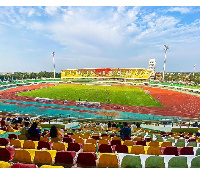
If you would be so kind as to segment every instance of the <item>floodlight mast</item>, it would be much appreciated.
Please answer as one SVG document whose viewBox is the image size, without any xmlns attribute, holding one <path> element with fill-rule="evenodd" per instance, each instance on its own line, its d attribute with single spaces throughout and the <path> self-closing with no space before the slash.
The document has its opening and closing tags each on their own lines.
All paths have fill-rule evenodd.
<svg viewBox="0 0 200 173">
<path fill-rule="evenodd" d="M 165 55 L 165 57 L 163 69 L 163 82 L 165 78 L 165 68 L 166 62 L 166 58 L 167 50 L 170 48 L 166 45 L 164 45 Z"/>
<path fill-rule="evenodd" d="M 54 73 L 54 80 L 55 78 L 55 62 L 54 55 L 55 57 L 55 52 L 52 52 L 53 57 L 53 61 Z"/>
<path fill-rule="evenodd" d="M 194 65 L 193 76 L 194 76 L 196 64 Z"/>
</svg>

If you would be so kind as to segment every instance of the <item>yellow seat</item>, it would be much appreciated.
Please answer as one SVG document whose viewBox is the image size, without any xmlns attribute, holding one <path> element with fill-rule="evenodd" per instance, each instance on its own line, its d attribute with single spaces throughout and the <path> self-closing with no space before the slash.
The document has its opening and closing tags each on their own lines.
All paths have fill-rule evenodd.
<svg viewBox="0 0 200 173">
<path fill-rule="evenodd" d="M 65 152 L 66 148 L 66 145 L 64 143 L 58 142 L 54 142 L 53 145 L 52 150 L 62 151 L 63 149 Z M 66 142 L 66 144 L 67 144 L 67 143 Z"/>
<path fill-rule="evenodd" d="M 43 165 L 39 168 L 65 168 L 62 166 L 55 166 L 47 165 Z"/>
<path fill-rule="evenodd" d="M 123 144 L 124 145 L 129 146 L 133 146 L 134 145 L 133 141 L 129 140 L 125 140 Z"/>
<path fill-rule="evenodd" d="M 84 144 L 84 140 L 79 138 L 76 138 L 74 142 L 75 143 L 77 143 Z"/>
<path fill-rule="evenodd" d="M 96 148 L 95 144 L 89 143 L 85 143 L 87 144 L 84 144 L 83 148 L 83 152 L 96 152 Z"/>
<path fill-rule="evenodd" d="M 148 145 L 149 146 L 159 146 L 159 142 L 155 141 L 151 141 Z"/>
<path fill-rule="evenodd" d="M 25 150 L 17 149 L 15 150 L 15 154 L 13 160 L 13 161 L 23 163 L 32 163 L 33 159 L 33 156 L 31 159 L 31 154 L 27 151 Z"/>
<path fill-rule="evenodd" d="M 15 148 L 22 148 L 23 144 L 23 140 L 15 139 L 11 139 L 10 142 L 10 146 L 14 145 L 12 146 Z"/>
<path fill-rule="evenodd" d="M 38 145 L 38 141 L 25 140 L 23 146 L 24 149 L 36 149 Z"/>
<path fill-rule="evenodd" d="M 129 153 L 137 155 L 141 154 L 145 154 L 144 146 L 140 145 L 133 145 L 131 149 L 131 152 Z"/>
<path fill-rule="evenodd" d="M 33 163 L 33 159 L 35 156 L 35 151 L 39 151 L 35 149 L 24 149 L 24 150 L 29 152 L 31 156 L 31 160 Z"/>
<path fill-rule="evenodd" d="M 99 158 L 98 167 L 101 168 L 108 168 L 106 167 L 111 168 L 118 168 L 118 160 L 117 156 L 113 153 L 102 153 Z"/>
<path fill-rule="evenodd" d="M 110 142 L 108 140 L 104 139 L 100 139 L 98 143 L 99 145 L 102 144 L 108 144 Z"/>
<path fill-rule="evenodd" d="M 35 151 L 34 163 L 38 165 L 41 165 L 45 164 L 49 165 L 53 164 L 54 157 L 52 157 L 52 152 L 51 154 L 49 149 L 48 151 L 46 150 L 41 151 L 37 150 L 38 151 Z M 54 149 L 53 151 L 55 151 Z"/>
<path fill-rule="evenodd" d="M 88 139 L 87 138 L 86 143 L 91 143 L 96 145 L 96 140 L 94 139 Z"/>
<path fill-rule="evenodd" d="M 172 142 L 166 141 L 162 143 L 161 146 L 161 147 L 165 147 L 172 146 Z"/>
<path fill-rule="evenodd" d="M 10 163 L 2 161 L 0 161 L 0 168 L 10 168 Z"/>
<path fill-rule="evenodd" d="M 5 134 L 6 132 L 7 131 L 0 130 L 0 134 Z"/>
<path fill-rule="evenodd" d="M 147 154 L 150 155 L 161 155 L 162 154 L 161 151 L 161 147 L 155 146 L 150 146 L 147 151 Z"/>
</svg>

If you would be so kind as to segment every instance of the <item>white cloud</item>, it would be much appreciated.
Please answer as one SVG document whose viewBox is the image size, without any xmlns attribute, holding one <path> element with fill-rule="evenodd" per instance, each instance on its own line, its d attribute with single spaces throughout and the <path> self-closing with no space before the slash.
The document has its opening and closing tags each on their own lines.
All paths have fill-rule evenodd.
<svg viewBox="0 0 200 173">
<path fill-rule="evenodd" d="M 190 13 L 191 11 L 191 9 L 186 7 L 173 7 L 168 10 L 171 12 L 180 12 L 182 14 Z"/>
<path fill-rule="evenodd" d="M 49 15 L 53 16 L 54 15 L 59 11 L 57 10 L 61 7 L 51 6 L 47 6 L 49 7 L 45 7 L 45 12 Z"/>
</svg>

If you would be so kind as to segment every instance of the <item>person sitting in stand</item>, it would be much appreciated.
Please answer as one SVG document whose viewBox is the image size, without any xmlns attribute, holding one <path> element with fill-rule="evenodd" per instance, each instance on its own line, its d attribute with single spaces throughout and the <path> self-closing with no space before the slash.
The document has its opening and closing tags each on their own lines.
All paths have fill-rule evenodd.
<svg viewBox="0 0 200 173">
<path fill-rule="evenodd" d="M 38 128 L 37 130 L 37 125 L 39 125 L 35 122 L 33 122 L 33 123 L 29 129 L 28 132 L 29 137 L 37 137 L 38 139 L 39 141 L 40 139 L 40 134 L 41 132 Z"/>
<path fill-rule="evenodd" d="M 5 126 L 5 118 L 2 118 L 1 123 L 1 127 Z"/>
<path fill-rule="evenodd" d="M 123 123 L 123 128 L 121 129 L 120 134 L 121 139 L 123 139 L 125 137 L 130 137 L 131 135 L 131 129 L 132 128 L 128 127 L 128 123 L 126 122 Z"/>
<path fill-rule="evenodd" d="M 53 125 L 50 130 L 50 132 L 46 135 L 44 136 L 47 137 L 51 137 L 51 142 L 57 142 L 61 140 L 62 136 L 62 134 L 59 129 L 57 129 L 55 125 Z"/>
<path fill-rule="evenodd" d="M 24 140 L 28 139 L 29 135 L 28 134 L 29 126 L 29 122 L 25 122 L 24 124 L 26 125 L 21 129 L 21 138 L 25 139 Z"/>
</svg>

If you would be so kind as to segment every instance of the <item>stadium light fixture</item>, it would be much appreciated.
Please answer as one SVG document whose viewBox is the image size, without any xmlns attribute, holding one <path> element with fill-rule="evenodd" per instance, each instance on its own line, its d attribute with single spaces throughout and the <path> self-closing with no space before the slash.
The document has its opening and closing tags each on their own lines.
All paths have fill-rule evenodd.
<svg viewBox="0 0 200 173">
<path fill-rule="evenodd" d="M 194 64 L 193 76 L 194 76 L 196 64 Z"/>
<path fill-rule="evenodd" d="M 165 78 L 165 68 L 166 62 L 166 58 L 167 50 L 170 48 L 166 45 L 164 45 L 165 57 L 163 69 L 163 82 Z"/>
<path fill-rule="evenodd" d="M 53 57 L 53 61 L 54 73 L 54 80 L 55 78 L 55 62 L 54 55 L 55 57 L 55 52 L 52 52 Z"/>
</svg>

